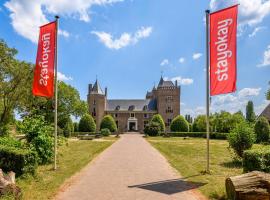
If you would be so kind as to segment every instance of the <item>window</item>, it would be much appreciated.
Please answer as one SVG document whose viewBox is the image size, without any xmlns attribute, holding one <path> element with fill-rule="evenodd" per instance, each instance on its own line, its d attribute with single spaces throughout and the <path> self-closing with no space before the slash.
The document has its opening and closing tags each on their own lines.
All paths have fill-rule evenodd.
<svg viewBox="0 0 270 200">
<path fill-rule="evenodd" d="M 117 112 L 116 114 L 115 112 L 114 117 L 117 118 L 118 116 Z"/>
<path fill-rule="evenodd" d="M 173 113 L 173 110 L 171 106 L 168 106 L 166 110 L 166 113 Z"/>
<path fill-rule="evenodd" d="M 170 125 L 172 121 L 171 117 L 170 119 L 169 117 L 167 120 L 166 126 L 170 126 Z"/>
<path fill-rule="evenodd" d="M 173 101 L 173 96 L 166 96 L 166 102 L 170 103 L 171 102 Z"/>
<path fill-rule="evenodd" d="M 96 111 L 95 106 L 93 109 L 92 116 L 95 117 L 96 115 Z"/>
<path fill-rule="evenodd" d="M 116 123 L 117 128 L 119 128 L 118 125 L 118 121 L 115 121 Z"/>
<path fill-rule="evenodd" d="M 96 105 L 96 100 L 94 100 L 93 103 L 93 105 Z"/>
<path fill-rule="evenodd" d="M 148 121 L 144 121 L 144 129 L 149 122 Z"/>
<path fill-rule="evenodd" d="M 135 117 L 135 113 L 130 113 L 130 117 L 133 118 Z"/>
<path fill-rule="evenodd" d="M 148 114 L 146 112 L 144 115 L 144 118 L 148 118 Z"/>
</svg>

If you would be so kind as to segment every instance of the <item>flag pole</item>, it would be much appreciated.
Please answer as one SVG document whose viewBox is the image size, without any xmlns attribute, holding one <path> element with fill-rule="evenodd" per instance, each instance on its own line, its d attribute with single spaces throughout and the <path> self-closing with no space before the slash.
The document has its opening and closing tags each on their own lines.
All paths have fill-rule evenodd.
<svg viewBox="0 0 270 200">
<path fill-rule="evenodd" d="M 209 91 L 209 20 L 210 10 L 206 10 L 205 12 L 206 16 L 206 129 L 207 135 L 206 154 L 206 158 L 207 162 L 206 167 L 206 173 L 210 173 L 209 160 L 209 131 L 210 127 L 209 122 L 209 111 L 210 103 L 209 96 L 210 98 Z"/>
<path fill-rule="evenodd" d="M 55 43 L 55 59 L 54 63 L 55 69 L 55 78 L 54 82 L 55 88 L 55 104 L 54 123 L 54 170 L 58 169 L 57 168 L 57 124 L 58 120 L 57 117 L 58 99 L 58 92 L 57 75 L 57 71 L 58 73 L 57 66 L 58 62 L 57 61 L 57 48 L 58 24 L 59 16 L 56 15 L 55 17 L 56 25 Z"/>
</svg>

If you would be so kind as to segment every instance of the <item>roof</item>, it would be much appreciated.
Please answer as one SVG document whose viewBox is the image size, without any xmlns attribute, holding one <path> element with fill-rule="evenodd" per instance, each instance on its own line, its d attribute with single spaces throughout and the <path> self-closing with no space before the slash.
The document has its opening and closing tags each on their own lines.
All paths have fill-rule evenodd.
<svg viewBox="0 0 270 200">
<path fill-rule="evenodd" d="M 260 116 L 264 116 L 265 117 L 270 121 L 270 104 L 268 104 L 268 105 L 263 111 Z"/>
<path fill-rule="evenodd" d="M 171 81 L 166 81 L 162 78 L 164 77 L 161 77 L 159 82 L 158 87 L 170 87 L 174 86 L 173 82 Z"/>
<path fill-rule="evenodd" d="M 92 94 L 104 94 L 99 84 L 98 80 L 97 79 L 91 91 Z"/>
<path fill-rule="evenodd" d="M 124 99 L 113 99 L 115 100 L 110 99 L 112 100 L 107 100 L 107 106 L 106 110 L 109 111 L 116 111 L 114 110 L 121 111 L 132 111 L 130 110 L 137 111 L 156 111 L 156 100 L 146 99 L 136 99 L 132 100 Z"/>
</svg>

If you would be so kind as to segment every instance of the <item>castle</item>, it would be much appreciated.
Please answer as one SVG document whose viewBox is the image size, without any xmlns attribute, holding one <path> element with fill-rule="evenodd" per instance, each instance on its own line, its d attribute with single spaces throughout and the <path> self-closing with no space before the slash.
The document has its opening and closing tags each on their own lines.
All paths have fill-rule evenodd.
<svg viewBox="0 0 270 200">
<path fill-rule="evenodd" d="M 88 88 L 88 92 L 87 99 L 90 113 L 96 121 L 97 129 L 98 131 L 100 128 L 100 124 L 104 115 L 109 114 L 113 116 L 116 122 L 119 132 L 135 131 L 142 132 L 144 128 L 149 122 L 154 114 L 160 114 L 163 118 L 167 129 L 169 129 L 170 124 L 175 117 L 180 114 L 180 92 L 181 88 L 178 84 L 176 80 L 174 84 L 173 82 L 168 80 L 164 80 L 161 76 L 158 86 L 147 92 L 145 99 L 107 99 L 107 89 L 106 87 L 104 93 L 99 84 L 98 80 L 93 84 L 89 84 Z"/>
</svg>

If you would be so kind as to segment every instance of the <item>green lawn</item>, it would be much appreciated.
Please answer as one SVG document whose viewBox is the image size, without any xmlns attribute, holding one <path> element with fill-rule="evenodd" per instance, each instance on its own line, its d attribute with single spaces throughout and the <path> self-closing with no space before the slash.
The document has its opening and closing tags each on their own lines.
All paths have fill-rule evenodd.
<svg viewBox="0 0 270 200">
<path fill-rule="evenodd" d="M 234 163 L 232 158 L 232 154 L 228 148 L 228 142 L 224 140 L 210 140 L 210 165 L 211 175 L 202 173 L 205 169 L 206 163 L 206 139 L 190 138 L 191 139 L 174 138 L 150 137 L 146 139 L 166 157 L 170 164 L 181 173 L 181 174 L 186 180 L 197 183 L 202 186 L 197 188 L 205 195 L 211 199 L 225 199 L 225 181 L 226 177 L 237 175 L 242 173 L 241 163 Z M 258 148 L 260 145 L 254 145 L 253 148 Z"/>
<path fill-rule="evenodd" d="M 49 165 L 39 166 L 37 171 L 37 175 L 33 177 L 22 178 L 16 179 L 18 186 L 22 187 L 23 193 L 23 199 L 28 200 L 40 200 L 51 199 L 55 195 L 59 188 L 64 182 L 66 180 L 85 166 L 94 158 L 105 149 L 111 145 L 116 139 L 109 137 L 104 139 L 105 141 L 90 141 L 80 140 L 78 141 L 72 140 L 68 142 L 68 145 L 64 145 L 59 148 L 59 160 L 57 172 L 53 170 L 53 165 L 51 164 Z"/>
</svg>

